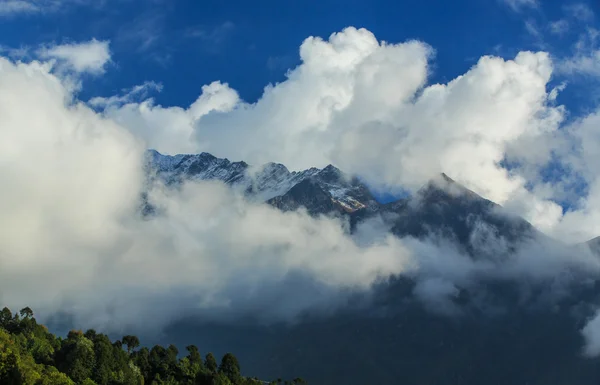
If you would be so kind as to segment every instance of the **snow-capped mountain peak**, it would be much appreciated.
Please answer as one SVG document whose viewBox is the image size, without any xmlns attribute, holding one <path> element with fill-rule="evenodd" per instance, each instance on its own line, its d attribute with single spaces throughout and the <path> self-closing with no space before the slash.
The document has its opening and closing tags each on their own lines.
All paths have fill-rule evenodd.
<svg viewBox="0 0 600 385">
<path fill-rule="evenodd" d="M 227 159 L 218 158 L 208 153 L 192 154 L 164 155 L 154 150 L 148 150 L 147 163 L 147 168 L 149 172 L 169 184 L 178 184 L 188 180 L 219 180 L 231 186 L 244 192 L 251 199 L 268 202 L 282 209 L 294 209 L 302 205 L 311 211 L 311 206 L 315 206 L 314 196 L 309 195 L 293 195 L 304 186 L 310 185 L 322 190 L 321 198 L 331 203 L 328 208 L 352 212 L 377 203 L 366 186 L 355 178 L 350 177 L 331 164 L 322 169 L 310 168 L 306 170 L 290 172 L 284 164 L 274 163 L 268 163 L 259 167 L 252 167 L 243 161 L 237 162 L 232 162 Z M 303 183 L 310 180 L 309 184 Z M 297 186 L 296 190 L 291 191 Z"/>
</svg>

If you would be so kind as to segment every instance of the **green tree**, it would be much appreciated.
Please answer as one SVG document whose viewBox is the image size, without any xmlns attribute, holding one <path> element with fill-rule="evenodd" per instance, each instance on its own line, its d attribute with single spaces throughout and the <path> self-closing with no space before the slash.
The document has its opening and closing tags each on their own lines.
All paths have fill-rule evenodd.
<svg viewBox="0 0 600 385">
<path fill-rule="evenodd" d="M 12 314 L 10 310 L 6 307 L 4 307 L 0 312 L 0 327 L 5 328 L 3 329 L 8 329 L 10 324 L 12 320 Z"/>
<path fill-rule="evenodd" d="M 263 384 L 256 379 L 242 377 L 238 360 L 230 352 L 223 357 L 219 367 L 212 353 L 207 354 L 204 363 L 196 345 L 190 345 L 185 348 L 189 354 L 178 360 L 178 348 L 174 345 L 170 345 L 166 348 L 158 345 L 149 350 L 145 348 L 135 350 L 139 345 L 138 337 L 129 335 L 123 337 L 122 341 L 111 342 L 108 336 L 98 333 L 92 329 L 85 332 L 71 330 L 66 339 L 52 335 L 43 325 L 37 324 L 31 309 L 25 308 L 13 315 L 8 308 L 4 308 L 0 314 L 0 385 L 142 385 L 146 384 L 165 385 L 256 385 Z M 123 343 L 127 348 L 127 352 L 123 350 Z M 294 384 L 302 383 L 295 379 Z"/>
<path fill-rule="evenodd" d="M 122 338 L 122 340 L 123 344 L 127 346 L 127 350 L 130 355 L 140 344 L 139 338 L 133 335 L 127 335 Z"/>
<path fill-rule="evenodd" d="M 188 350 L 188 354 L 187 356 L 191 364 L 198 364 L 203 367 L 203 363 L 201 355 L 197 346 L 193 345 L 190 345 L 186 347 L 187 352 Z"/>
<path fill-rule="evenodd" d="M 179 370 L 183 377 L 189 382 L 195 379 L 200 373 L 204 371 L 204 366 L 203 361 L 198 349 L 195 345 L 190 345 L 185 348 L 188 352 L 188 355 L 181 360 L 179 364 Z"/>
<path fill-rule="evenodd" d="M 76 382 L 79 383 L 92 376 L 93 370 L 95 366 L 95 361 L 94 346 L 93 342 L 86 338 L 81 331 L 72 331 L 68 333 L 68 338 L 64 341 L 57 358 L 57 366 L 59 370 L 65 373 Z"/>
<path fill-rule="evenodd" d="M 205 359 L 205 368 L 211 373 L 217 373 L 218 366 L 217 363 L 216 359 L 213 354 L 209 352 L 206 356 Z"/>
<path fill-rule="evenodd" d="M 234 384 L 225 374 L 221 373 L 213 377 L 212 384 L 210 385 L 232 385 Z"/>
<path fill-rule="evenodd" d="M 21 383 L 21 374 L 19 368 L 19 357 L 17 353 L 11 347 L 7 346 L 3 346 L 0 350 L 0 383 L 8 385 L 12 385 L 13 384 L 17 385 Z"/>
<path fill-rule="evenodd" d="M 152 368 L 153 377 L 159 374 L 161 378 L 167 379 L 174 374 L 173 366 L 171 364 L 172 359 L 170 354 L 167 349 L 159 345 L 155 345 L 150 351 L 149 361 Z"/>
<path fill-rule="evenodd" d="M 34 337 L 28 340 L 27 349 L 31 354 L 36 362 L 46 365 L 49 365 L 53 363 L 53 359 L 55 352 L 55 350 L 51 342 L 46 338 L 34 336 Z"/>
<path fill-rule="evenodd" d="M 63 373 L 59 372 L 54 366 L 48 366 L 43 373 L 42 378 L 37 381 L 34 385 L 76 385 L 73 381 Z"/>
<path fill-rule="evenodd" d="M 93 341 L 94 345 L 94 352 L 96 360 L 91 377 L 98 385 L 108 385 L 111 380 L 114 368 L 116 367 L 115 358 L 113 352 L 113 346 L 108 336 L 101 334 L 96 334 Z"/>
<path fill-rule="evenodd" d="M 90 340 L 94 341 L 97 335 L 97 332 L 93 329 L 88 329 L 84 334 L 84 336 Z"/>
<path fill-rule="evenodd" d="M 22 309 L 21 309 L 19 313 L 23 319 L 32 319 L 34 316 L 34 314 L 30 307 L 26 307 Z"/>
<path fill-rule="evenodd" d="M 150 363 L 150 353 L 148 348 L 144 347 L 133 353 L 132 359 L 138 368 L 139 368 L 142 375 L 148 384 L 151 382 L 152 376 L 152 367 Z"/>
<path fill-rule="evenodd" d="M 219 368 L 218 372 L 225 375 L 231 382 L 235 384 L 239 383 L 241 379 L 241 375 L 240 366 L 238 361 L 236 357 L 230 353 L 226 353 L 222 358 Z"/>
</svg>

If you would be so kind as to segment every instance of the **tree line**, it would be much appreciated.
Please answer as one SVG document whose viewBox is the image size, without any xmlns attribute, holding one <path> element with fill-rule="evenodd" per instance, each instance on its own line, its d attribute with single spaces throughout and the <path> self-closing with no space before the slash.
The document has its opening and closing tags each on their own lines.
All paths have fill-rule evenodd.
<svg viewBox="0 0 600 385">
<path fill-rule="evenodd" d="M 237 358 L 231 353 L 225 354 L 218 363 L 216 358 L 211 352 L 203 356 L 195 345 L 186 346 L 186 355 L 181 354 L 175 345 L 165 347 L 158 345 L 151 348 L 141 347 L 140 340 L 134 335 L 123 336 L 120 340 L 112 341 L 107 335 L 99 333 L 92 329 L 85 331 L 71 330 L 65 338 L 56 336 L 43 325 L 38 324 L 31 309 L 27 307 L 14 314 L 6 307 L 0 311 L 0 384 L 5 385 L 247 385 L 282 384 L 281 380 L 270 382 L 243 376 Z M 298 378 L 285 384 L 306 384 L 302 379 Z"/>
</svg>

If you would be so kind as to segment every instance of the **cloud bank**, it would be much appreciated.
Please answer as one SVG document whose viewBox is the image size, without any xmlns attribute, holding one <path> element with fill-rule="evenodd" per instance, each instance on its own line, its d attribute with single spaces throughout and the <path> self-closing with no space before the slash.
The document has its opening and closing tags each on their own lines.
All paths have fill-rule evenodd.
<svg viewBox="0 0 600 385">
<path fill-rule="evenodd" d="M 475 191 L 520 214 L 547 232 L 575 240 L 599 234 L 600 184 L 594 165 L 600 141 L 595 133 L 596 113 L 564 126 L 565 109 L 555 103 L 559 89 L 548 89 L 554 67 L 548 53 L 521 52 L 510 60 L 486 55 L 464 74 L 445 84 L 427 84 L 434 50 L 418 40 L 397 44 L 381 42 L 368 30 L 348 28 L 325 39 L 308 37 L 300 46 L 301 65 L 289 71 L 285 82 L 268 86 L 257 103 L 246 103 L 227 83 L 215 82 L 202 87 L 199 98 L 186 108 L 156 105 L 146 92 L 161 87 L 152 82 L 112 96 L 95 98 L 85 104 L 77 99 L 65 75 L 50 62 L 17 63 L 0 58 L 0 176 L 7 186 L 0 204 L 0 300 L 12 307 L 28 305 L 47 315 L 59 308 L 75 315 L 79 323 L 107 329 L 125 326 L 144 316 L 148 328 L 158 329 L 177 315 L 203 313 L 252 313 L 274 318 L 289 318 L 314 308 L 330 308 L 347 292 L 368 289 L 374 282 L 396 274 L 418 274 L 417 296 L 434 301 L 455 295 L 458 286 L 468 285 L 473 276 L 520 277 L 546 279 L 566 269 L 597 271 L 595 260 L 588 253 L 576 259 L 559 247 L 532 245 L 507 264 L 476 262 L 449 247 L 430 242 L 376 235 L 367 227 L 352 238 L 338 219 L 309 217 L 305 212 L 282 213 L 264 205 L 251 204 L 218 183 L 188 184 L 178 191 L 150 185 L 150 199 L 162 209 L 159 217 L 146 221 L 139 216 L 140 195 L 146 188 L 142 165 L 145 147 L 171 153 L 204 151 L 257 164 L 275 160 L 296 169 L 333 163 L 382 189 L 400 187 L 414 190 L 442 170 Z M 101 73 L 110 58 L 107 43 L 96 42 L 49 48 L 46 57 L 64 61 L 75 72 Z M 548 181 L 543 175 L 553 161 L 568 170 L 560 179 Z M 572 196 L 573 179 L 585 181 L 586 194 Z M 575 209 L 564 213 L 558 198 L 573 201 Z M 500 239 L 494 247 L 504 247 Z"/>
<path fill-rule="evenodd" d="M 280 162 L 295 170 L 332 163 L 348 172 L 360 175 L 372 185 L 384 191 L 399 186 L 413 190 L 421 186 L 433 175 L 443 171 L 476 192 L 517 212 L 545 231 L 558 236 L 563 213 L 545 187 L 539 171 L 552 159 L 554 140 L 565 114 L 564 108 L 554 103 L 561 88 L 547 89 L 553 70 L 552 61 L 547 53 L 520 52 L 513 60 L 485 56 L 465 74 L 445 84 L 427 85 L 430 61 L 435 51 L 427 45 L 417 41 L 395 44 L 378 41 L 372 33 L 364 29 L 348 28 L 325 39 L 310 37 L 300 47 L 301 65 L 289 71 L 285 82 L 266 87 L 263 96 L 254 104 L 246 103 L 225 83 L 215 82 L 203 88 L 200 97 L 188 108 L 157 106 L 150 100 L 109 105 L 103 113 L 144 138 L 150 147 L 165 153 L 210 152 L 218 156 L 260 164 L 270 161 Z M 510 169 L 505 163 L 509 154 L 514 161 Z M 594 236 L 593 228 L 583 238 Z"/>
<path fill-rule="evenodd" d="M 150 190 L 152 202 L 163 209 L 164 215 L 147 222 L 139 215 L 140 195 L 145 186 L 142 164 L 144 153 L 143 142 L 113 121 L 105 118 L 74 98 L 70 90 L 51 71 L 52 65 L 37 62 L 16 64 L 1 58 L 0 92 L 0 176 L 7 185 L 0 206 L 1 301 L 14 308 L 26 303 L 47 315 L 58 309 L 74 313 L 79 323 L 112 329 L 147 316 L 149 329 L 159 328 L 178 314 L 190 310 L 241 311 L 239 304 L 258 312 L 261 288 L 278 286 L 297 275 L 295 288 L 288 293 L 302 293 L 301 285 L 308 285 L 322 293 L 317 297 L 300 295 L 295 301 L 272 294 L 264 315 L 286 319 L 322 302 L 329 305 L 340 289 L 366 289 L 379 277 L 404 271 L 409 256 L 399 240 L 390 235 L 366 246 L 359 246 L 348 236 L 339 220 L 327 218 L 311 218 L 305 212 L 282 213 L 268 206 L 248 203 L 221 184 L 188 185 L 180 191 L 170 191 L 158 186 Z M 156 303 L 162 304 L 164 318 L 154 315 Z M 36 100 L 35 113 L 31 113 L 31 100 Z"/>
</svg>

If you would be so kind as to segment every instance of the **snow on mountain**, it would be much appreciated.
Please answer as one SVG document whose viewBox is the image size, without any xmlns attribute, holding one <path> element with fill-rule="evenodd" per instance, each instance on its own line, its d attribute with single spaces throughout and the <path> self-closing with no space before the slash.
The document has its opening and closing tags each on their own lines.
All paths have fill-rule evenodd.
<svg viewBox="0 0 600 385">
<path fill-rule="evenodd" d="M 279 207 L 283 209 L 287 206 L 296 208 L 300 206 L 307 207 L 311 212 L 310 206 L 316 204 L 315 196 L 305 195 L 299 200 L 299 196 L 290 193 L 294 187 L 298 186 L 303 182 L 308 181 L 326 195 L 320 197 L 331 203 L 333 207 L 348 212 L 378 204 L 366 186 L 357 179 L 348 176 L 332 165 L 327 166 L 323 169 L 313 168 L 301 171 L 290 172 L 284 165 L 276 163 L 268 163 L 260 167 L 252 167 L 243 161 L 237 162 L 232 162 L 227 159 L 218 158 L 208 153 L 194 154 L 164 155 L 154 150 L 148 150 L 146 167 L 151 175 L 161 179 L 168 184 L 178 184 L 188 180 L 219 180 L 245 193 L 248 198 L 260 201 L 274 203 L 274 198 L 282 197 L 276 201 L 281 203 Z"/>
<path fill-rule="evenodd" d="M 426 238 L 432 237 L 456 243 L 464 251 L 476 258 L 497 258 L 511 254 L 521 244 L 540 239 L 548 241 L 547 237 L 522 218 L 505 211 L 502 207 L 482 197 L 443 174 L 438 175 L 411 196 L 385 204 L 379 204 L 366 185 L 356 178 L 348 175 L 331 165 L 322 169 L 312 168 L 297 172 L 291 172 L 282 164 L 268 163 L 260 167 L 252 167 L 243 161 L 233 162 L 205 153 L 193 155 L 164 155 L 149 149 L 146 166 L 150 177 L 160 178 L 168 184 L 178 184 L 188 180 L 220 180 L 246 195 L 248 199 L 267 203 L 283 211 L 292 211 L 302 208 L 312 215 L 329 214 L 346 214 L 352 231 L 361 223 L 370 218 L 382 218 L 392 233 L 400 237 Z M 589 247 L 600 255 L 600 237 L 586 243 Z M 152 212 L 151 205 L 146 204 L 146 211 Z"/>
</svg>

